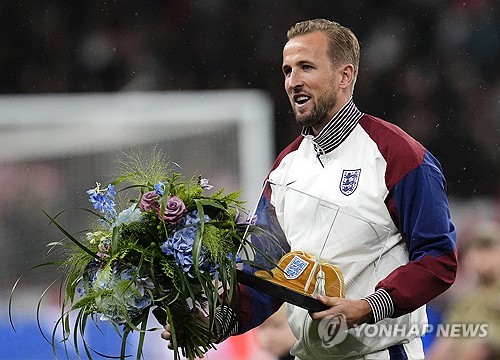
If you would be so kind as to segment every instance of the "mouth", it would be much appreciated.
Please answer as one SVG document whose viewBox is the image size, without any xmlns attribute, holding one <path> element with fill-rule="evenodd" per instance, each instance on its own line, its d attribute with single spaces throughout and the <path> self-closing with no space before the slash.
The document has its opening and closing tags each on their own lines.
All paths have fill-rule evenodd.
<svg viewBox="0 0 500 360">
<path fill-rule="evenodd" d="M 308 102 L 311 98 L 310 96 L 302 94 L 297 94 L 299 95 L 294 95 L 293 99 L 295 104 L 300 105 L 298 106 L 303 105 Z"/>
</svg>

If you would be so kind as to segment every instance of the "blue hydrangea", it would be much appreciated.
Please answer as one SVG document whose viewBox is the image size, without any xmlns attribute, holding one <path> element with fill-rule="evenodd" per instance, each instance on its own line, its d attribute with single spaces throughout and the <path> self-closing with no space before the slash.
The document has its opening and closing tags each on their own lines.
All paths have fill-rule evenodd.
<svg viewBox="0 0 500 360">
<path fill-rule="evenodd" d="M 108 268 L 101 269 L 97 271 L 93 285 L 94 291 L 99 291 L 103 289 L 111 290 L 124 283 L 130 283 L 124 292 L 113 292 L 111 296 L 102 296 L 99 307 L 102 314 L 101 320 L 112 320 L 119 324 L 126 323 L 127 318 L 132 319 L 141 314 L 143 310 L 152 304 L 152 300 L 148 292 L 144 290 L 153 288 L 152 282 L 146 278 L 140 278 L 136 276 L 137 269 L 135 266 L 121 271 L 115 271 Z M 126 315 L 123 313 L 126 309 Z"/>
<path fill-rule="evenodd" d="M 140 220 L 142 216 L 142 212 L 137 208 L 135 204 L 124 210 L 119 214 L 118 215 L 115 221 L 112 226 L 114 227 L 123 224 L 128 224 Z"/>
<path fill-rule="evenodd" d="M 87 266 L 85 271 L 88 277 L 88 286 L 92 286 L 96 278 L 99 268 L 97 263 L 95 260 L 90 262 Z M 76 290 L 80 296 L 84 296 L 86 294 L 85 285 L 84 281 L 82 279 L 78 285 L 77 284 Z"/>
<path fill-rule="evenodd" d="M 193 247 L 195 238 L 199 227 L 197 225 L 201 222 L 198 211 L 195 210 L 185 215 L 184 226 L 170 234 L 168 240 L 161 245 L 161 249 L 166 255 L 173 256 L 176 263 L 185 273 L 192 276 L 194 275 L 193 270 L 194 261 L 193 256 Z M 201 270 L 210 270 L 210 265 L 206 263 L 205 249 L 202 247 L 200 251 L 199 266 Z M 211 220 L 206 214 L 203 220 L 207 222 Z"/>
<path fill-rule="evenodd" d="M 176 231 L 171 234 L 166 242 L 161 245 L 162 251 L 167 255 L 173 256 L 177 264 L 181 267 L 184 272 L 189 272 L 194 263 L 192 256 L 192 252 L 194 241 L 197 231 L 197 227 L 193 226 L 187 226 Z"/>
<path fill-rule="evenodd" d="M 201 220 L 199 215 L 199 211 L 198 213 L 197 209 L 186 214 L 185 218 L 184 219 L 184 224 L 187 225 L 196 225 L 200 224 Z M 209 216 L 205 214 L 204 217 L 204 222 L 207 222 L 211 220 Z"/>
</svg>

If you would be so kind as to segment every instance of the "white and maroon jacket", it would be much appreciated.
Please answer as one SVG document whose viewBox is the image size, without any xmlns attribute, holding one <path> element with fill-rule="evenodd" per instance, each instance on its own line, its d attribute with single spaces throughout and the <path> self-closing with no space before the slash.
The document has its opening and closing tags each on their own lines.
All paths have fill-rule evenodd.
<svg viewBox="0 0 500 360">
<path fill-rule="evenodd" d="M 402 329 L 388 336 L 365 336 L 366 332 L 359 328 L 350 330 L 345 340 L 334 346 L 326 346 L 318 335 L 317 322 L 313 322 L 305 309 L 288 305 L 288 318 L 292 331 L 298 340 L 291 353 L 301 359 L 423 359 L 422 343 L 414 328 L 425 329 L 426 319 L 425 304 L 446 290 L 454 282 L 457 266 L 455 230 L 450 218 L 443 174 L 439 163 L 425 148 L 398 127 L 375 117 L 359 112 L 351 99 L 315 138 L 308 128 L 279 155 L 268 177 L 269 182 L 281 185 L 267 187 L 259 203 L 259 215 L 273 211 L 286 237 L 290 250 L 302 250 L 340 267 L 346 280 L 346 297 L 354 299 L 365 298 L 371 305 L 376 323 Z M 260 324 L 282 304 L 279 300 L 241 285 L 241 310 L 238 317 L 238 332 L 242 333 Z M 303 193 L 338 208 L 337 212 L 318 210 L 318 202 L 296 194 Z M 333 222 L 333 231 L 326 242 L 325 237 Z M 331 220 L 332 214 L 336 214 L 336 220 Z"/>
</svg>

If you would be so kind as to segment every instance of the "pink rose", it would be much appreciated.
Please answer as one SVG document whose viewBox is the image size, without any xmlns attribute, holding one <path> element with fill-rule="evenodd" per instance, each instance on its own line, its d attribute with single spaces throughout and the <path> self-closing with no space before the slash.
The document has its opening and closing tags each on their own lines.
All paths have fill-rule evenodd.
<svg viewBox="0 0 500 360">
<path fill-rule="evenodd" d="M 139 203 L 139 207 L 141 211 L 145 212 L 153 210 L 157 210 L 157 212 L 160 208 L 160 205 L 158 201 L 158 199 L 159 195 L 154 191 L 149 191 L 143 195 Z"/>
<path fill-rule="evenodd" d="M 177 196 L 169 196 L 168 200 L 165 207 L 165 211 L 163 215 L 164 221 L 175 224 L 181 221 L 184 216 L 187 212 L 184 202 Z M 161 213 L 161 209 L 156 209 L 160 220 L 162 215 Z"/>
</svg>

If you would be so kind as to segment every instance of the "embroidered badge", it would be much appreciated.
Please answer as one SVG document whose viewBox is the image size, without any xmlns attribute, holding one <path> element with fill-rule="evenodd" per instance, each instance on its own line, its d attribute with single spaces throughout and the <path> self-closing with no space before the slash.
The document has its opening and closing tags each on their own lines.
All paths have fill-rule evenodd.
<svg viewBox="0 0 500 360">
<path fill-rule="evenodd" d="M 303 259 L 295 255 L 293 258 L 286 267 L 284 271 L 284 275 L 286 279 L 291 280 L 298 278 L 303 272 L 307 267 L 309 263 Z"/>
<path fill-rule="evenodd" d="M 356 189 L 358 185 L 361 169 L 356 169 L 358 170 L 343 170 L 342 177 L 340 183 L 340 190 L 344 195 L 348 196 L 352 194 Z"/>
</svg>

